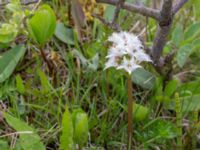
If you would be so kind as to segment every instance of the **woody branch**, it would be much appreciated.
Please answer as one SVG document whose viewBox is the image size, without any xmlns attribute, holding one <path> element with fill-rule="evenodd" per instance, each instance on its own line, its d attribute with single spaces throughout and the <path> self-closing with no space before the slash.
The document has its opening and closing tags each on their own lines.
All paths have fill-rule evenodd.
<svg viewBox="0 0 200 150">
<path fill-rule="evenodd" d="M 124 2 L 119 5 L 119 1 L 117 0 L 95 0 L 99 3 L 104 3 L 116 6 L 117 7 L 123 9 L 140 14 L 147 17 L 150 17 L 156 20 L 158 24 L 158 25 L 155 38 L 154 38 L 152 47 L 150 48 L 151 50 L 151 54 L 156 65 L 157 64 L 158 65 L 163 49 L 166 43 L 166 39 L 170 31 L 171 25 L 172 25 L 173 17 L 183 6 L 188 0 L 177 0 L 175 4 L 173 6 L 172 0 L 163 0 L 163 2 L 162 6 L 160 10 L 156 9 L 154 9 L 140 5 L 131 4 L 126 2 Z"/>
</svg>

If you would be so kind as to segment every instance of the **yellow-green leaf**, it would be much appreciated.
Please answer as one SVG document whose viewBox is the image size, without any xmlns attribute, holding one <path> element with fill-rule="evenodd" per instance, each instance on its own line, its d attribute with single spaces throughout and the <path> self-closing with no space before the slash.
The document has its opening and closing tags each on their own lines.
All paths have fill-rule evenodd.
<svg viewBox="0 0 200 150">
<path fill-rule="evenodd" d="M 45 4 L 41 6 L 40 6 L 33 16 L 29 19 L 28 18 L 27 24 L 29 33 L 31 38 L 33 38 L 38 44 L 43 45 L 53 36 L 56 26 L 56 17 L 54 12 L 51 8 L 51 7 Z"/>
</svg>

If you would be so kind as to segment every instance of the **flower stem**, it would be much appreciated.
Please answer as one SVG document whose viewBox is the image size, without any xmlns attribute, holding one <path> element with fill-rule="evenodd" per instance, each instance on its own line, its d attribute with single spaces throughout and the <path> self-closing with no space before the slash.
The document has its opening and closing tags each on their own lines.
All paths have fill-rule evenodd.
<svg viewBox="0 0 200 150">
<path fill-rule="evenodd" d="M 133 102 L 132 92 L 133 90 L 132 84 L 131 75 L 128 75 L 127 78 L 128 98 L 128 150 L 131 150 L 132 136 L 132 118 L 133 120 L 132 116 Z"/>
<path fill-rule="evenodd" d="M 181 103 L 180 98 L 178 93 L 175 93 L 175 104 L 176 118 L 176 122 L 178 135 L 177 140 L 177 149 L 181 150 L 183 149 L 182 136 L 183 135 L 182 130 L 182 120 L 181 107 Z"/>
</svg>

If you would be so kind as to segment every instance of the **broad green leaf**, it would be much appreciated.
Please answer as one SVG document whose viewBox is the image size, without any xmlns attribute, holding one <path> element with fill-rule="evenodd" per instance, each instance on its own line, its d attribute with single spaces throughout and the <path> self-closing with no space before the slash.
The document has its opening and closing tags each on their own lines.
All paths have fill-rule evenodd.
<svg viewBox="0 0 200 150">
<path fill-rule="evenodd" d="M 151 73 L 142 68 L 139 68 L 135 70 L 132 74 L 132 79 L 134 83 L 140 86 L 145 89 L 152 89 L 155 83 L 155 76 Z"/>
<path fill-rule="evenodd" d="M 145 117 L 146 119 L 149 113 L 149 109 L 146 107 L 139 104 L 134 103 L 133 106 L 133 116 L 134 120 L 139 121 L 141 121 L 145 119 Z"/>
<path fill-rule="evenodd" d="M 180 93 L 180 95 L 190 95 L 188 96 L 192 95 L 195 95 L 200 94 L 200 80 L 195 81 L 189 82 L 182 84 L 181 85 L 178 90 L 178 93 Z"/>
<path fill-rule="evenodd" d="M 188 27 L 184 35 L 184 39 L 189 39 L 190 37 L 190 39 L 197 35 L 200 31 L 200 22 L 193 24 Z"/>
<path fill-rule="evenodd" d="M 26 51 L 25 47 L 21 45 L 17 45 L 19 46 L 16 46 L 10 50 L 9 50 L 1 55 L 0 56 L 0 83 L 5 81 L 6 79 L 10 77 L 10 76 L 13 72 L 15 68 L 20 60 L 24 55 Z"/>
<path fill-rule="evenodd" d="M 72 29 L 65 27 L 66 26 L 62 23 L 57 23 L 55 33 L 55 35 L 58 39 L 67 44 L 74 45 L 74 34 Z"/>
<path fill-rule="evenodd" d="M 80 109 L 76 109 L 78 110 L 74 110 L 72 116 L 74 128 L 74 142 L 78 143 L 77 144 L 82 146 L 87 143 L 89 130 L 88 123 L 88 119 L 87 114 Z"/>
<path fill-rule="evenodd" d="M 60 139 L 60 145 L 59 150 L 73 150 L 74 146 L 73 148 L 74 141 L 73 143 L 73 132 L 74 132 L 72 119 L 71 115 L 68 109 L 68 106 L 67 108 L 66 106 L 65 111 L 63 115 L 62 122 L 62 133 Z"/>
<path fill-rule="evenodd" d="M 199 111 L 200 109 L 200 104 L 199 102 L 200 98 L 200 94 L 198 95 L 184 96 L 180 97 L 181 103 L 181 109 L 182 113 L 187 113 L 193 111 Z M 175 109 L 175 105 L 174 101 L 175 101 L 174 99 L 173 102 L 169 105 L 165 106 L 169 109 L 173 110 Z"/>
<path fill-rule="evenodd" d="M 0 140 L 0 149 L 3 150 L 9 150 L 9 147 L 7 142 L 3 140 Z"/>
<path fill-rule="evenodd" d="M 200 38 L 197 39 L 192 42 L 193 52 L 197 51 L 195 50 L 200 50 Z"/>
<path fill-rule="evenodd" d="M 172 34 L 172 40 L 174 44 L 178 47 L 179 47 L 181 42 L 184 38 L 183 32 L 184 34 L 183 29 L 184 28 L 180 25 L 177 25 Z"/>
<path fill-rule="evenodd" d="M 20 75 L 17 75 L 16 78 L 16 87 L 19 93 L 24 94 L 25 92 L 25 85 L 24 87 L 23 81 Z"/>
<path fill-rule="evenodd" d="M 51 8 L 51 7 L 45 4 L 41 6 L 40 6 L 33 16 L 29 19 L 28 19 L 27 23 L 28 29 L 30 35 L 38 44 L 43 45 L 53 36 L 56 26 L 56 17 L 54 12 Z"/>
<path fill-rule="evenodd" d="M 112 21 L 113 16 L 115 11 L 115 7 L 110 5 L 109 4 L 106 8 L 106 9 L 104 13 L 104 18 L 108 21 Z"/>
<path fill-rule="evenodd" d="M 168 82 L 164 90 L 165 97 L 166 96 L 171 97 L 172 95 L 176 90 L 178 86 L 178 81 L 176 80 L 172 80 Z"/>
<path fill-rule="evenodd" d="M 178 50 L 178 51 L 176 59 L 177 59 L 177 62 L 180 68 L 181 67 L 182 68 L 186 62 L 192 52 L 192 48 L 191 45 L 186 45 L 182 47 Z"/>
<path fill-rule="evenodd" d="M 153 90 L 153 96 L 151 98 L 152 101 L 165 102 L 169 102 L 170 100 L 170 98 L 166 95 L 165 95 L 163 87 L 163 78 L 161 77 L 157 77 L 155 83 Z M 167 88 L 167 92 L 169 91 L 170 93 L 170 89 Z"/>
<path fill-rule="evenodd" d="M 13 128 L 18 132 L 20 132 L 19 136 L 19 140 L 20 144 L 23 148 L 25 150 L 45 150 L 45 147 L 41 141 L 40 137 L 38 136 L 32 127 L 31 127 L 26 123 L 17 118 L 14 117 L 6 113 L 4 113 L 4 117 L 9 125 Z"/>
</svg>

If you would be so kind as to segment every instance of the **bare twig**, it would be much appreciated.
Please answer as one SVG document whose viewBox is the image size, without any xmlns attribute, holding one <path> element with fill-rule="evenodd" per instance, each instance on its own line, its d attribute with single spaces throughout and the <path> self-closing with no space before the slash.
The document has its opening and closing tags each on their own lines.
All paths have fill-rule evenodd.
<svg viewBox="0 0 200 150">
<path fill-rule="evenodd" d="M 172 0 L 164 0 L 163 3 L 162 8 L 160 12 L 160 21 L 158 22 L 158 26 L 155 38 L 153 42 L 152 50 L 152 54 L 154 62 L 157 64 L 158 64 L 159 59 L 162 53 L 164 47 L 166 43 L 166 39 L 169 33 L 172 22 Z"/>
<path fill-rule="evenodd" d="M 119 31 L 120 30 L 118 25 L 116 24 L 111 23 L 108 21 L 107 21 L 102 17 L 98 15 L 93 13 L 92 16 L 98 19 L 105 25 L 116 31 Z"/>
<path fill-rule="evenodd" d="M 140 5 L 138 5 L 130 4 L 126 2 L 120 7 L 123 9 L 125 9 L 129 11 L 141 14 L 141 15 L 151 17 L 157 20 L 159 20 L 159 10 L 154 9 L 150 8 Z M 118 1 L 116 0 L 95 0 L 100 3 L 104 3 L 112 5 L 115 5 L 115 7 L 118 3 Z"/>
<path fill-rule="evenodd" d="M 112 22 L 112 24 L 116 24 L 116 22 L 120 12 L 120 10 L 122 6 L 125 1 L 126 0 L 118 0 L 118 3 L 116 8 L 115 11 Z"/>
<path fill-rule="evenodd" d="M 171 26 L 173 18 L 173 17 L 188 0 L 180 0 L 173 6 L 172 0 L 163 0 L 163 2 L 161 10 L 154 9 L 139 5 L 136 5 L 125 2 L 120 5 L 119 4 L 117 0 L 95 0 L 100 3 L 104 3 L 117 6 L 116 15 L 114 18 L 116 20 L 117 15 L 119 12 L 119 7 L 122 7 L 120 8 L 125 9 L 132 12 L 138 13 L 147 17 L 150 17 L 155 19 L 158 23 L 158 25 L 156 35 L 154 40 L 153 41 L 153 45 L 151 49 L 151 54 L 156 65 L 160 64 L 159 63 L 159 60 L 166 42 L 167 37 L 170 31 Z M 109 25 L 110 26 L 111 26 L 110 22 Z"/>
<path fill-rule="evenodd" d="M 179 0 L 173 7 L 172 13 L 175 14 L 181 9 L 186 2 L 188 2 L 188 0 Z"/>
</svg>

